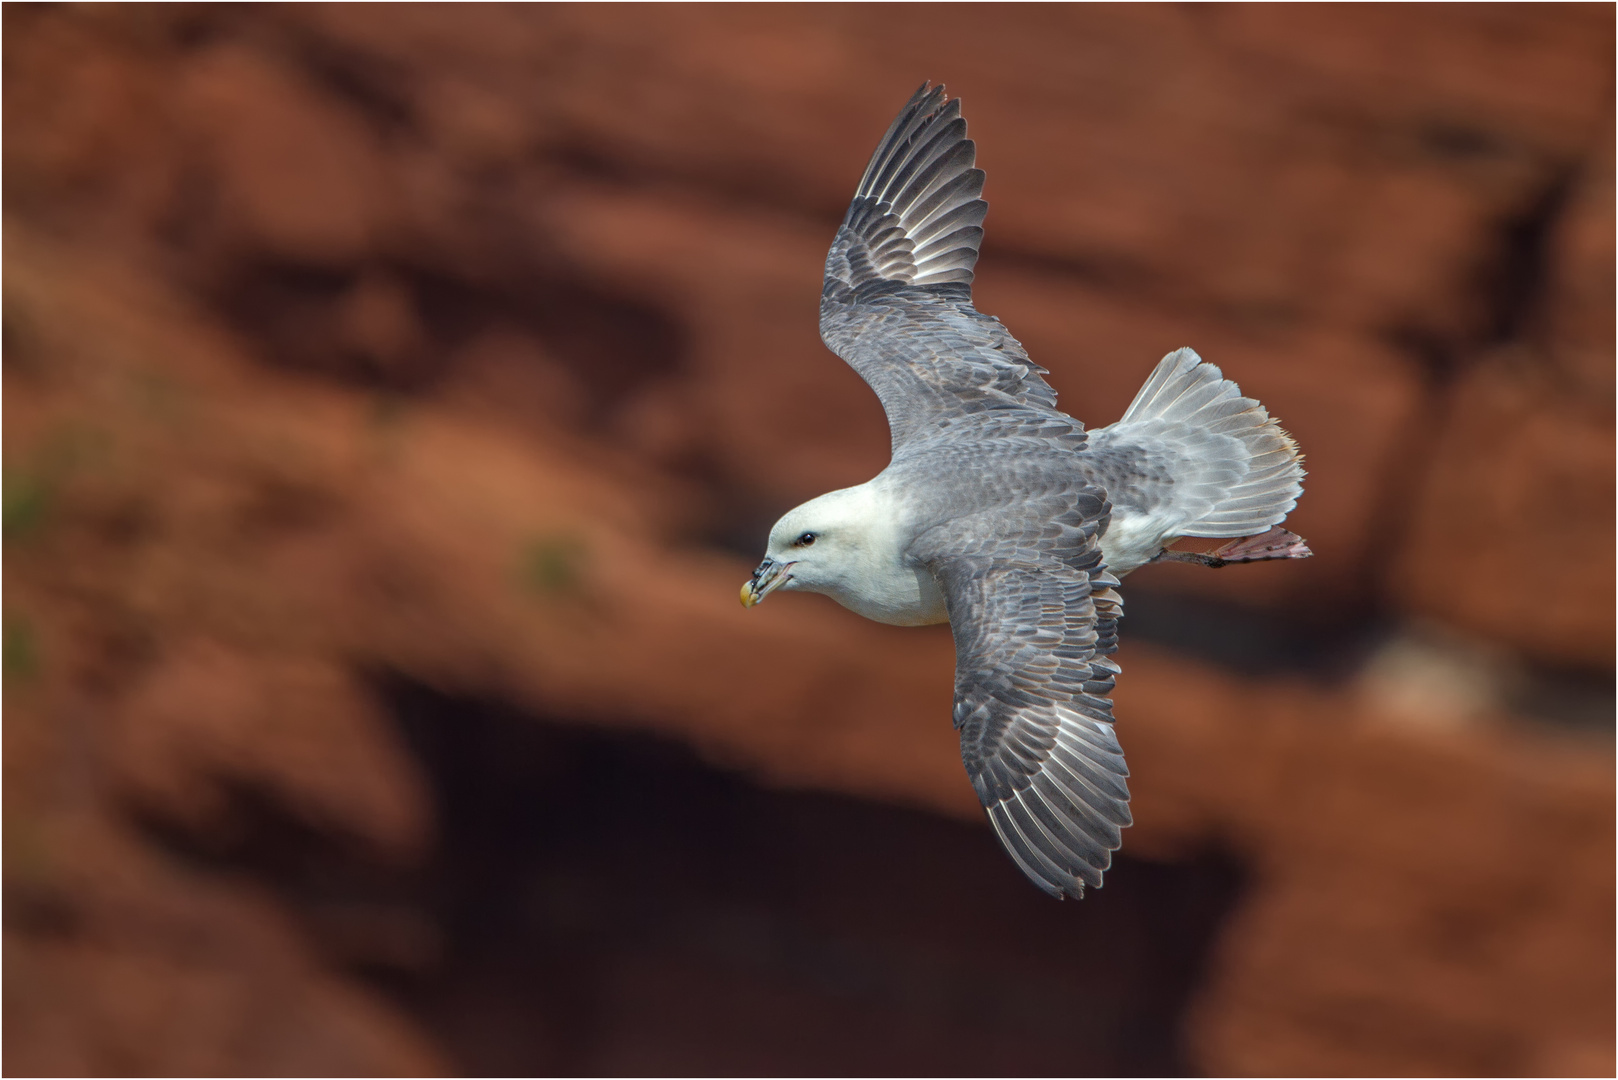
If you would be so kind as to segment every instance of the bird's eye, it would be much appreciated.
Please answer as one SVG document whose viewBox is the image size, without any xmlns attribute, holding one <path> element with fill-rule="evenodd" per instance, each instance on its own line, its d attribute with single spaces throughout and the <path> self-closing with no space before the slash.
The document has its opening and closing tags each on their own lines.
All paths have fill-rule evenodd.
<svg viewBox="0 0 1618 1080">
<path fill-rule="evenodd" d="M 793 547 L 806 547 L 812 545 L 817 538 L 817 534 L 810 532 L 806 532 L 793 541 Z"/>
</svg>

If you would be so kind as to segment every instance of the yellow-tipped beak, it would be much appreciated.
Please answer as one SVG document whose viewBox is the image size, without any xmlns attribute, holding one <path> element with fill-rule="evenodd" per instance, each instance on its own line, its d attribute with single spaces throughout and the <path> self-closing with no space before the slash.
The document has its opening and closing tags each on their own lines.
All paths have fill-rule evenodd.
<svg viewBox="0 0 1618 1080">
<path fill-rule="evenodd" d="M 791 575 L 785 572 L 795 563 L 780 563 L 767 557 L 757 569 L 752 578 L 743 585 L 740 592 L 740 599 L 744 608 L 750 608 L 761 602 L 767 595 L 791 580 Z"/>
</svg>

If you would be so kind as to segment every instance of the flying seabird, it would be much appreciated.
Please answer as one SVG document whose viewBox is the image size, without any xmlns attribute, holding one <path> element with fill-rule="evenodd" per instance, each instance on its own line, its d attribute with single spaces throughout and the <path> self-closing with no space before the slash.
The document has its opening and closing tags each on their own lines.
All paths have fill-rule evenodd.
<svg viewBox="0 0 1618 1080">
<path fill-rule="evenodd" d="M 1026 875 L 1050 895 L 1080 897 L 1086 885 L 1098 888 L 1131 818 L 1124 757 L 1113 727 L 1112 704 L 1122 576 L 1154 560 L 1192 561 L 1212 565 L 1310 555 L 1304 540 L 1279 527 L 1301 494 L 1304 473 L 1296 444 L 1261 405 L 1187 347 L 1163 357 L 1119 422 L 1091 431 L 1056 407 L 1056 393 L 1003 324 L 971 306 L 971 285 L 987 206 L 959 101 L 924 83 L 896 118 L 871 158 L 827 257 L 821 304 L 820 335 L 877 393 L 891 427 L 891 463 L 868 483 L 820 496 L 788 512 L 770 531 L 766 557 L 740 593 L 749 608 L 777 590 L 822 593 L 869 619 L 900 626 L 951 623 L 956 649 L 954 722 L 968 776 L 1003 847 Z M 1165 550 L 1182 536 L 1235 539 L 1207 555 Z"/>
</svg>

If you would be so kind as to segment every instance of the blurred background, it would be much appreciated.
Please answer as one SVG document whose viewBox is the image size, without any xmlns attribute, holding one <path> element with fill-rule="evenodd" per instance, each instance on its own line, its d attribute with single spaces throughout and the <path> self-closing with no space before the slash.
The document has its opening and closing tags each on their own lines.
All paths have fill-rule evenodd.
<svg viewBox="0 0 1618 1080">
<path fill-rule="evenodd" d="M 4 7 L 4 1069 L 11 1074 L 1612 1074 L 1614 1068 L 1614 12 L 1612 6 L 108 6 Z M 1115 420 L 1160 356 L 1190 344 L 1267 405 L 1304 447 L 1311 475 L 1292 522 L 1317 555 L 1294 565 L 1146 567 L 1128 580 L 1117 709 L 1137 817 L 1103 891 L 1059 905 L 1028 885 L 984 828 L 951 728 L 949 631 L 882 628 L 815 597 L 784 596 L 748 613 L 735 600 L 776 515 L 810 495 L 866 480 L 886 463 L 887 429 L 874 395 L 817 341 L 820 263 L 869 151 L 922 79 L 963 96 L 991 206 L 975 295 L 1048 367 L 1064 407 L 1092 426 Z"/>
</svg>

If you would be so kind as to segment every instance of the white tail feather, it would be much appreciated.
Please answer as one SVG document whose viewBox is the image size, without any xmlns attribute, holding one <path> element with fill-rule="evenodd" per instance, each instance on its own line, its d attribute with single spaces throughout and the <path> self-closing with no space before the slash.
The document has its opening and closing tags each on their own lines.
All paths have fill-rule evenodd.
<svg viewBox="0 0 1618 1080">
<path fill-rule="evenodd" d="M 1166 536 L 1243 537 L 1259 534 L 1283 521 L 1297 503 L 1305 473 L 1296 443 L 1256 400 L 1242 396 L 1239 387 L 1187 347 L 1168 354 L 1151 374 L 1119 422 L 1091 433 L 1093 446 L 1158 445 L 1173 449 L 1187 463 L 1185 475 L 1175 475 L 1175 505 L 1184 509 L 1183 520 L 1174 523 Z"/>
</svg>

